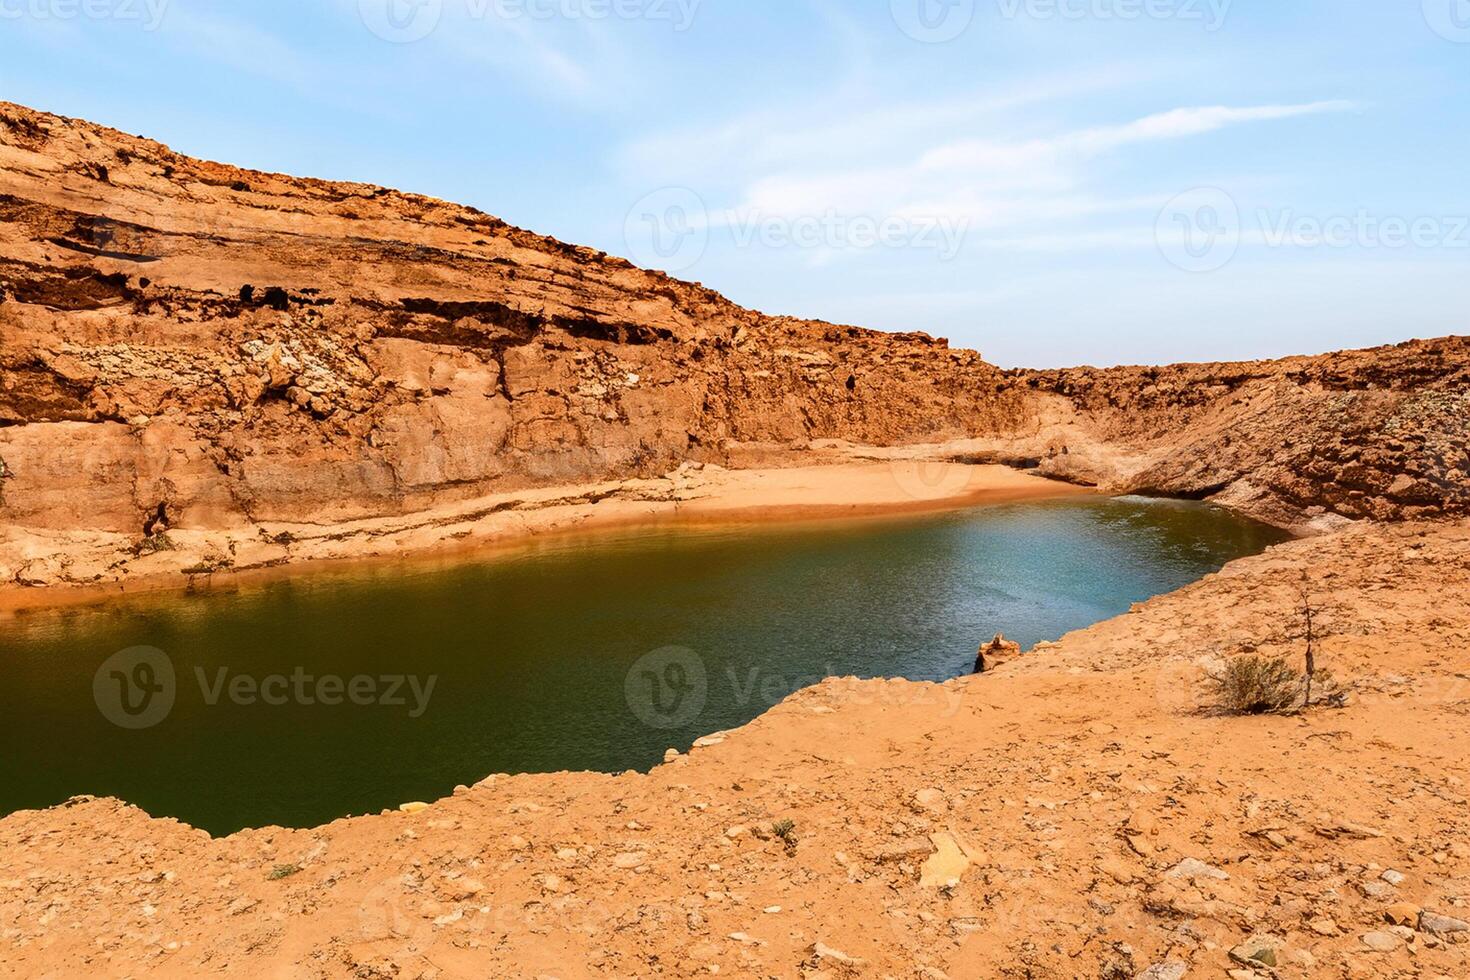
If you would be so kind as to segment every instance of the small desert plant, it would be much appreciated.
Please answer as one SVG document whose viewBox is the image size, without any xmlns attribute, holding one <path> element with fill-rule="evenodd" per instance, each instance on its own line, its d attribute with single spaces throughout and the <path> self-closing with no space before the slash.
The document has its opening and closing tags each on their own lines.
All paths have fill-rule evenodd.
<svg viewBox="0 0 1470 980">
<path fill-rule="evenodd" d="M 1286 712 L 1297 703 L 1301 692 L 1301 678 L 1283 658 L 1265 658 L 1254 656 L 1241 656 L 1230 660 L 1222 671 L 1208 675 L 1208 679 L 1215 692 L 1217 707 L 1224 713 L 1236 715 L 1254 715 Z"/>
<path fill-rule="evenodd" d="M 271 872 L 267 875 L 267 880 L 275 881 L 287 878 L 299 873 L 302 869 L 299 865 L 293 864 L 281 864 L 275 866 Z"/>
<path fill-rule="evenodd" d="M 781 840 L 788 852 L 794 852 L 798 842 L 795 832 L 796 825 L 794 821 L 788 818 L 784 818 L 772 824 L 772 833 Z"/>
<path fill-rule="evenodd" d="M 175 551 L 175 545 L 165 532 L 160 531 L 145 537 L 134 547 L 135 554 L 141 556 L 166 551 Z"/>
</svg>

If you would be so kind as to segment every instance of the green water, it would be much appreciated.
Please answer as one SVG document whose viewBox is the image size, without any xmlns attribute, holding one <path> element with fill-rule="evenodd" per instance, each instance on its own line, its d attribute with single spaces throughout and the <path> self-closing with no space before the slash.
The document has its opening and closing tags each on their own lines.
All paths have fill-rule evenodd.
<svg viewBox="0 0 1470 980">
<path fill-rule="evenodd" d="M 50 805 L 81 793 L 115 796 L 217 833 L 264 825 L 306 826 L 445 794 L 494 772 L 648 769 L 672 746 L 685 750 L 696 737 L 747 722 L 793 691 L 831 674 L 939 680 L 970 672 L 978 643 L 1000 630 L 1028 646 L 1121 613 L 1134 602 L 1175 589 L 1282 538 L 1279 533 L 1203 504 L 1090 498 L 997 507 L 892 521 L 701 530 L 666 528 L 551 542 L 468 564 L 387 566 L 188 596 L 127 600 L 104 607 L 41 612 L 0 621 L 0 814 Z"/>
</svg>

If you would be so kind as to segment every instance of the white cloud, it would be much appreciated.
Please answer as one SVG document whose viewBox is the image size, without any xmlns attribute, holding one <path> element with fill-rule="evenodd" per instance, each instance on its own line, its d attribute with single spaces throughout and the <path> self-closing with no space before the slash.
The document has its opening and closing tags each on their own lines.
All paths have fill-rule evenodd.
<svg viewBox="0 0 1470 980">
<path fill-rule="evenodd" d="M 953 92 L 916 101 L 901 100 L 858 81 L 820 99 L 744 113 L 711 125 L 696 125 L 648 136 L 625 145 L 617 157 L 624 173 L 643 179 L 716 185 L 757 180 L 784 172 L 830 167 L 833 160 L 850 161 L 858 169 L 884 161 L 895 165 L 912 163 L 913 148 L 935 141 L 937 135 L 998 125 L 1004 113 L 1065 100 L 1081 92 L 1100 92 L 1143 77 L 1142 69 L 1124 68 L 1033 80 L 999 89 Z"/>
<path fill-rule="evenodd" d="M 990 168 L 1023 168 L 1043 164 L 1054 164 L 1066 158 L 1088 158 L 1133 144 L 1183 138 L 1205 134 L 1243 123 L 1277 120 L 1320 113 L 1348 111 L 1358 107 L 1353 102 L 1337 100 L 1291 105 L 1270 105 L 1238 108 L 1222 106 L 1181 108 L 1148 116 L 1120 125 L 1094 127 L 1051 138 L 1010 144 L 979 141 L 958 142 L 930 150 L 919 162 L 926 169 L 969 167 Z"/>
<path fill-rule="evenodd" d="M 1119 193 L 1094 178 L 1097 160 L 1138 145 L 1191 138 L 1230 127 L 1352 109 L 1353 102 L 1328 101 L 1287 105 L 1189 107 L 1148 115 L 1120 124 L 1074 129 L 1051 136 L 1015 141 L 961 139 L 910 152 L 910 158 L 866 167 L 860 158 L 848 169 L 787 168 L 740 183 L 733 211 L 787 217 L 835 212 L 846 215 L 928 217 L 967 222 L 975 241 L 988 234 L 991 243 L 1006 243 L 1025 250 L 1056 250 L 1064 247 L 1095 248 L 1152 242 L 1152 218 L 1172 193 Z M 1146 228 L 1131 217 L 1123 228 L 1088 228 L 1087 219 L 1130 214 L 1149 215 Z M 957 105 L 935 106 L 934 113 L 958 113 Z"/>
</svg>

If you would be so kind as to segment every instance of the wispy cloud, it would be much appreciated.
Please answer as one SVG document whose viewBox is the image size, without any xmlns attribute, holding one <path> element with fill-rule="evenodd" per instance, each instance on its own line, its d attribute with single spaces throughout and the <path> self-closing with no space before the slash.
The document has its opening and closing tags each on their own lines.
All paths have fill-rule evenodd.
<svg viewBox="0 0 1470 980">
<path fill-rule="evenodd" d="M 1156 212 L 1179 188 L 1149 193 L 1120 193 L 1092 175 L 1096 162 L 1140 145 L 1190 139 L 1234 127 L 1356 109 L 1349 101 L 1322 101 L 1309 103 L 1176 108 L 1115 124 L 1091 126 L 1023 140 L 964 139 L 911 148 L 907 157 L 866 166 L 867 158 L 883 155 L 889 147 L 875 146 L 867 153 L 853 153 L 850 167 L 835 169 L 829 165 L 835 154 L 823 154 L 827 167 L 805 166 L 809 139 L 832 140 L 845 136 L 838 128 L 812 135 L 776 133 L 757 141 L 756 158 L 770 161 L 763 174 L 738 181 L 727 215 L 797 216 L 833 212 L 846 215 L 937 217 L 964 222 L 981 232 L 1012 229 L 1003 240 L 1021 247 L 1049 250 L 1063 247 L 1068 237 L 1058 227 L 1077 227 L 1077 241 L 1098 248 L 1110 243 L 1133 244 L 1146 239 L 1136 224 L 1120 229 L 1083 229 L 1079 222 L 1133 212 Z M 907 120 L 912 135 L 975 117 L 976 105 L 950 101 L 935 105 Z M 846 135 L 848 149 L 863 145 L 864 124 L 902 109 L 876 107 Z M 720 134 L 724 140 L 737 139 L 748 130 L 749 121 L 738 121 Z M 1021 105 L 1018 98 L 987 103 L 992 110 Z M 652 143 L 633 148 L 633 160 L 652 153 Z"/>
<path fill-rule="evenodd" d="M 1235 107 L 1220 106 L 1180 108 L 1147 116 L 1121 125 L 1092 127 L 1052 138 L 1013 143 L 1001 143 L 973 140 L 954 143 L 931 150 L 919 161 L 922 167 L 932 169 L 968 167 L 985 168 L 1019 168 L 1056 163 L 1069 158 L 1087 158 L 1135 144 L 1162 141 L 1206 134 L 1244 123 L 1270 121 L 1323 113 L 1348 111 L 1357 108 L 1356 102 L 1333 100 L 1300 104 Z"/>
</svg>

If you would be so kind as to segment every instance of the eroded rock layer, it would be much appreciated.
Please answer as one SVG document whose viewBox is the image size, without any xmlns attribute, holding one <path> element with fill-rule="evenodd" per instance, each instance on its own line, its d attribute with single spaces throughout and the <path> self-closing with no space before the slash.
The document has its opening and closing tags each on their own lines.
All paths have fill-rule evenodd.
<svg viewBox="0 0 1470 980">
<path fill-rule="evenodd" d="M 104 581 L 122 576 L 123 551 L 167 546 L 167 532 L 265 531 L 270 522 L 324 524 L 405 514 L 530 488 L 663 475 L 687 460 L 737 466 L 797 460 L 816 439 L 880 446 L 935 444 L 934 456 L 995 459 L 1110 490 L 1213 497 L 1283 525 L 1331 524 L 1335 519 L 1424 517 L 1467 510 L 1468 347 L 1462 338 L 1270 363 L 1008 373 L 926 334 L 890 334 L 751 312 L 706 289 L 516 228 L 473 209 L 367 185 L 285 177 L 196 160 L 113 130 L 0 102 L 0 581 L 12 584 Z M 211 567 L 231 565 L 234 540 L 218 542 Z M 74 562 L 78 534 L 101 542 Z"/>
</svg>

